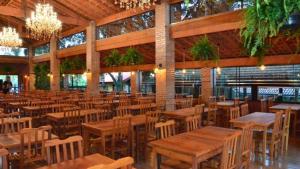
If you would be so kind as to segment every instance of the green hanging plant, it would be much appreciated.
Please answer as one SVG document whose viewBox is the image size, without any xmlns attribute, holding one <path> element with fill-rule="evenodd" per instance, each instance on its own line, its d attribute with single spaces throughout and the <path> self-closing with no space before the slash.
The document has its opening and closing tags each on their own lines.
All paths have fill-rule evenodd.
<svg viewBox="0 0 300 169">
<path fill-rule="evenodd" d="M 104 58 L 104 64 L 109 67 L 114 66 L 119 66 L 121 63 L 121 55 L 118 50 L 114 49 L 110 52 L 110 54 Z"/>
<path fill-rule="evenodd" d="M 35 78 L 35 87 L 36 89 L 45 90 L 49 90 L 50 88 L 50 78 L 48 76 L 49 71 L 50 73 L 50 69 L 48 64 L 36 64 L 34 67 L 33 72 L 34 70 Z"/>
<path fill-rule="evenodd" d="M 60 70 L 61 74 L 62 74 L 75 70 L 84 70 L 86 66 L 85 62 L 79 57 L 74 57 L 76 58 L 68 59 L 68 58 L 63 60 L 60 65 Z"/>
<path fill-rule="evenodd" d="M 15 68 L 8 65 L 4 65 L 2 68 L 2 72 L 7 73 L 7 74 L 11 73 L 15 71 Z"/>
<path fill-rule="evenodd" d="M 288 29 L 284 29 L 289 17 L 295 13 L 300 11 L 300 0 L 252 0 L 253 6 L 247 8 L 244 18 L 245 18 L 245 28 L 241 28 L 241 36 L 243 40 L 244 46 L 246 48 L 248 55 L 258 57 L 260 63 L 262 62 L 264 57 L 268 50 L 271 46 L 269 39 L 278 35 L 282 33 L 286 35 L 289 34 L 294 34 L 294 30 Z M 293 37 L 299 42 L 299 35 Z M 297 44 L 298 48 L 299 48 L 299 43 Z"/>
<path fill-rule="evenodd" d="M 135 48 L 129 47 L 131 48 L 128 48 L 126 52 L 122 58 L 121 59 L 121 63 L 124 65 L 138 65 L 143 63 L 144 61 L 143 55 Z"/>
<path fill-rule="evenodd" d="M 201 38 L 191 47 L 190 52 L 194 60 L 212 60 L 216 62 L 219 60 L 219 56 L 217 51 L 217 47 L 210 42 L 207 36 L 205 36 Z"/>
</svg>

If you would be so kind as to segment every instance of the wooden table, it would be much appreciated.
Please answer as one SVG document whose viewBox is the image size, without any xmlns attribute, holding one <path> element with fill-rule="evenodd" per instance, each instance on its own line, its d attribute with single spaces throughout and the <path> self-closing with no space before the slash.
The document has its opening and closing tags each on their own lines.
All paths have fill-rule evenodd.
<svg viewBox="0 0 300 169">
<path fill-rule="evenodd" d="M 195 107 L 192 107 L 188 108 L 178 109 L 173 111 L 169 111 L 161 112 L 165 115 L 171 118 L 178 119 L 178 120 L 182 120 L 186 118 L 186 117 L 193 116 L 195 113 Z M 206 106 L 204 109 L 204 113 L 207 113 L 208 112 L 208 108 Z"/>
<path fill-rule="evenodd" d="M 23 109 L 25 114 L 28 114 L 26 113 L 30 114 L 36 112 L 38 112 L 42 110 L 56 108 L 69 107 L 76 106 L 72 104 L 50 104 L 52 105 L 42 106 L 25 106 L 21 109 Z"/>
<path fill-rule="evenodd" d="M 62 120 L 63 120 L 64 116 L 64 112 L 57 112 L 55 113 L 47 113 L 47 119 L 51 122 L 58 122 Z M 98 109 L 83 109 L 85 110 L 80 110 L 80 116 L 84 117 L 86 114 L 101 111 Z"/>
<path fill-rule="evenodd" d="M 297 129 L 297 124 L 299 124 L 299 122 L 297 122 L 298 118 L 299 118 L 300 108 L 300 104 L 292 104 L 282 103 L 280 104 L 279 104 L 269 107 L 269 111 L 272 112 L 276 112 L 282 110 L 284 111 L 290 108 L 291 108 L 291 113 L 293 125 L 292 125 L 293 127 L 292 128 L 293 134 L 295 137 L 298 130 Z"/>
<path fill-rule="evenodd" d="M 86 169 L 93 166 L 103 164 L 105 165 L 113 163 L 115 160 L 112 159 L 108 157 L 98 154 L 93 154 L 91 155 L 90 155 L 75 159 L 76 160 L 68 160 L 57 164 L 53 164 L 51 165 L 38 168 L 39 169 Z"/>
<path fill-rule="evenodd" d="M 254 123 L 255 127 L 255 131 L 263 132 L 263 160 L 264 162 L 266 158 L 267 140 L 267 132 L 273 125 L 275 121 L 275 114 L 271 113 L 257 112 L 253 113 L 241 117 L 240 118 L 234 119 L 230 121 L 233 125 L 233 126 L 238 127 L 250 122 Z"/>
<path fill-rule="evenodd" d="M 147 108 L 156 108 L 156 104 L 155 103 L 151 103 L 149 104 L 140 104 L 132 105 L 128 106 L 128 110 L 129 109 L 132 111 L 140 110 L 143 106 Z"/>
<path fill-rule="evenodd" d="M 86 155 L 88 152 L 89 146 L 89 139 L 91 135 L 95 135 L 99 137 L 101 137 L 102 153 L 103 154 L 105 154 L 105 147 L 106 137 L 111 136 L 113 133 L 114 126 L 113 125 L 113 120 L 106 120 L 104 121 L 92 123 L 83 123 L 82 126 L 83 130 L 84 148 Z M 146 116 L 144 115 L 135 115 L 137 116 L 132 116 L 131 123 L 134 131 L 135 127 L 143 125 L 146 123 Z"/>
<path fill-rule="evenodd" d="M 157 140 L 149 143 L 152 147 L 152 165 L 153 169 L 157 169 L 159 165 L 159 161 L 160 155 L 166 157 L 175 159 L 186 162 L 192 165 L 192 169 L 198 169 L 198 164 L 204 161 L 221 153 L 226 138 L 235 134 L 241 134 L 240 130 L 235 130 L 231 129 L 216 127 L 203 127 L 205 128 L 195 130 L 190 132 L 184 133 L 177 135 L 164 139 Z"/>
<path fill-rule="evenodd" d="M 21 141 L 21 137 L 19 133 L 10 133 L 8 134 L 1 134 L 0 137 L 0 147 L 5 147 L 3 148 L 9 149 L 20 148 Z M 42 140 L 42 131 L 40 130 L 38 130 L 38 142 L 41 142 Z M 59 138 L 56 135 L 52 134 L 51 135 L 51 139 Z M 26 139 L 24 140 L 25 144 L 27 144 L 27 140 Z M 32 135 L 32 138 L 34 138 L 34 135 Z"/>
<path fill-rule="evenodd" d="M 217 102 L 217 106 L 219 107 L 223 107 L 224 108 L 225 107 L 226 108 L 230 107 L 235 106 L 234 101 L 232 100 L 229 100 L 225 101 Z M 239 103 L 240 105 L 244 103 L 244 101 L 239 101 Z"/>
</svg>

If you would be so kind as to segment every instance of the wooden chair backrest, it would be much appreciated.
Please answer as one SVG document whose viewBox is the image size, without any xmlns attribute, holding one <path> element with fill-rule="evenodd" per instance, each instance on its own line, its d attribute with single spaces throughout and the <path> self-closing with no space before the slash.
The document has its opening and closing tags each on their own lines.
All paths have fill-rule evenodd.
<svg viewBox="0 0 300 169">
<path fill-rule="evenodd" d="M 199 115 L 197 114 L 203 115 L 201 114 L 205 111 L 204 110 L 205 105 L 203 104 L 199 104 L 201 105 L 197 105 L 196 104 L 195 109 L 194 115 Z"/>
<path fill-rule="evenodd" d="M 107 165 L 98 165 L 87 168 L 90 169 L 133 169 L 134 159 L 131 157 L 126 157 L 119 159 L 112 163 Z"/>
<path fill-rule="evenodd" d="M 175 121 L 173 120 L 168 120 L 170 121 L 156 123 L 155 126 L 156 130 L 158 133 L 157 132 L 158 139 L 162 139 L 172 136 L 176 134 L 175 131 Z"/>
<path fill-rule="evenodd" d="M 222 96 L 219 96 L 219 101 L 221 101 L 222 102 L 226 100 L 224 95 L 220 95 Z"/>
<path fill-rule="evenodd" d="M 151 103 L 146 103 L 148 104 L 141 104 L 140 107 L 141 105 L 140 110 L 140 114 L 145 114 L 147 112 L 152 111 Z"/>
<path fill-rule="evenodd" d="M 105 120 L 110 118 L 111 117 L 111 113 L 108 111 L 104 109 L 98 109 L 96 110 L 85 114 L 85 122 L 88 123 L 93 122 L 97 122 Z"/>
<path fill-rule="evenodd" d="M 216 102 L 216 96 L 209 96 L 208 101 L 209 103 Z"/>
<path fill-rule="evenodd" d="M 201 127 L 201 118 L 202 114 L 200 114 L 196 115 L 190 116 L 185 119 L 186 125 L 186 130 L 187 132 L 192 131 Z"/>
<path fill-rule="evenodd" d="M 113 118 L 113 124 L 114 128 L 113 133 L 113 139 L 115 142 L 119 140 L 128 139 L 132 138 L 131 137 L 131 115 L 126 115 L 124 116 L 118 116 Z"/>
<path fill-rule="evenodd" d="M 291 113 L 291 108 L 289 108 L 284 112 L 284 116 L 283 127 L 284 132 L 289 132 L 290 125 Z"/>
<path fill-rule="evenodd" d="M 242 103 L 240 110 L 241 108 L 241 116 L 245 116 L 245 115 L 249 114 L 249 108 L 248 103 L 244 103 L 243 105 Z"/>
<path fill-rule="evenodd" d="M 267 104 L 268 107 L 272 107 L 274 103 L 273 104 L 274 100 L 274 97 L 268 97 Z"/>
<path fill-rule="evenodd" d="M 4 134 L 18 132 L 22 129 L 25 128 L 32 128 L 32 118 L 30 117 L 25 117 L 21 118 L 4 118 L 0 119 L 1 133 L 2 134 Z"/>
<path fill-rule="evenodd" d="M 1 165 L 0 168 L 4 169 L 8 169 L 8 157 L 9 153 L 7 149 L 1 148 L 0 151 L 0 157 L 2 160 L 1 159 L 2 163 L 2 167 Z"/>
<path fill-rule="evenodd" d="M 240 102 L 240 99 L 238 98 L 234 98 L 234 106 L 239 106 Z"/>
<path fill-rule="evenodd" d="M 93 103 L 89 101 L 87 101 L 85 102 L 79 106 L 83 109 L 92 109 L 93 107 Z"/>
<path fill-rule="evenodd" d="M 253 142 L 253 133 L 254 125 L 253 123 L 249 123 L 241 127 L 242 131 L 241 140 L 241 150 L 242 154 L 251 153 Z"/>
<path fill-rule="evenodd" d="M 198 98 L 198 104 L 203 104 L 203 102 L 204 104 L 203 99 L 202 95 L 199 95 Z"/>
<path fill-rule="evenodd" d="M 45 146 L 47 154 L 47 159 L 48 165 L 56 163 L 59 163 L 68 160 L 73 160 L 76 158 L 83 157 L 83 148 L 82 144 L 83 140 L 81 136 L 73 136 L 63 140 L 58 139 L 50 140 L 49 140 L 45 142 Z M 61 159 L 61 155 L 63 155 L 62 157 Z"/>
<path fill-rule="evenodd" d="M 273 126 L 272 135 L 272 140 L 277 140 L 281 138 L 281 134 L 283 127 L 283 122 L 282 124 L 283 116 L 283 111 L 279 111 L 275 113 L 275 121 Z"/>
<path fill-rule="evenodd" d="M 266 99 L 261 99 L 260 102 L 260 111 L 263 112 L 267 112 L 267 103 Z"/>
<path fill-rule="evenodd" d="M 68 110 L 70 111 L 65 111 L 64 114 L 64 126 L 65 128 L 69 128 L 80 127 L 82 120 L 80 114 L 80 110 Z"/>
<path fill-rule="evenodd" d="M 236 119 L 240 117 L 240 111 L 239 107 L 231 107 L 230 110 L 230 120 Z"/>
<path fill-rule="evenodd" d="M 216 122 L 217 118 L 216 120 L 217 116 L 217 107 L 215 102 L 213 103 L 209 103 L 208 108 L 207 121 L 209 121 Z"/>
<path fill-rule="evenodd" d="M 131 105 L 131 103 L 130 99 L 126 98 L 127 99 L 121 100 L 119 102 L 119 106 L 127 106 Z"/>
<path fill-rule="evenodd" d="M 248 103 L 249 99 L 249 97 L 247 96 L 244 97 L 244 102 L 247 103 Z"/>
<path fill-rule="evenodd" d="M 154 111 L 148 112 L 146 114 L 146 136 L 153 135 L 151 136 L 155 136 L 156 135 L 155 130 L 156 132 L 155 127 L 155 125 L 159 120 L 161 112 L 162 111 L 156 110 L 158 111 Z"/>
<path fill-rule="evenodd" d="M 241 136 L 240 134 L 235 134 L 233 135 L 225 140 L 225 141 L 222 154 L 221 167 L 219 168 L 224 169 L 236 169 L 238 164 L 238 155 L 240 146 L 238 145 L 239 141 L 239 140 Z"/>
<path fill-rule="evenodd" d="M 116 111 L 116 115 L 119 116 L 126 116 L 131 115 L 131 111 L 130 110 L 127 106 L 122 106 L 124 107 L 118 107 Z"/>
</svg>

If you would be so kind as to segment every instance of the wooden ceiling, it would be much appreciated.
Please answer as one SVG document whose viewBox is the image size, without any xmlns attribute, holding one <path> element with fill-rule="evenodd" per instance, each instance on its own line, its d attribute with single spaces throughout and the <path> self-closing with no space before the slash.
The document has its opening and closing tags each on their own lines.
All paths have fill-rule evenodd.
<svg viewBox="0 0 300 169">
<path fill-rule="evenodd" d="M 86 24 L 90 21 L 95 20 L 95 21 L 107 16 L 120 12 L 122 9 L 119 8 L 119 6 L 115 5 L 113 0 L 0 0 L 0 26 L 6 26 L 8 25 L 16 27 L 20 32 L 26 33 L 25 26 L 24 28 L 25 23 L 24 21 L 26 16 L 30 16 L 31 11 L 33 11 L 37 2 L 43 2 L 50 3 L 54 8 L 54 9 L 58 14 L 60 19 L 63 23 L 63 32 L 70 29 L 80 25 Z"/>
</svg>

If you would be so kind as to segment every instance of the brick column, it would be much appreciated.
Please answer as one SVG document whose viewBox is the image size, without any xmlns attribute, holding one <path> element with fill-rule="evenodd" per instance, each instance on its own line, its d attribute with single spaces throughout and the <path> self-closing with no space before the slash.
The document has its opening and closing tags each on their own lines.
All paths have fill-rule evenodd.
<svg viewBox="0 0 300 169">
<path fill-rule="evenodd" d="M 202 68 L 201 71 L 201 85 L 202 85 L 201 89 L 201 93 L 203 101 L 206 103 L 208 102 L 208 98 L 213 95 L 213 87 L 212 72 L 211 68 L 209 68 L 205 67 L 207 68 Z"/>
<path fill-rule="evenodd" d="M 34 53 L 34 49 L 31 47 L 29 47 L 28 52 L 29 61 L 28 64 L 28 70 L 29 82 L 28 82 L 29 84 L 28 85 L 29 91 L 35 90 L 35 81 L 34 66 L 35 66 L 33 62 Z"/>
<path fill-rule="evenodd" d="M 131 94 L 135 94 L 139 92 L 139 80 L 140 72 L 138 71 L 132 71 L 131 74 L 130 78 L 131 88 Z"/>
<path fill-rule="evenodd" d="M 86 76 L 87 76 L 87 92 L 93 95 L 96 94 L 98 94 L 99 90 L 99 86 L 100 66 L 100 58 L 99 54 L 96 50 L 96 25 L 94 21 L 92 21 L 87 28 L 86 31 L 87 38 L 86 43 L 86 67 L 89 71 Z"/>
<path fill-rule="evenodd" d="M 52 75 L 50 77 L 50 89 L 53 91 L 59 91 L 60 89 L 60 61 L 57 57 L 57 39 L 54 37 L 52 37 L 50 41 L 50 73 L 52 73 Z"/>
<path fill-rule="evenodd" d="M 155 12 L 155 26 L 156 24 L 155 31 L 155 61 L 157 68 L 161 64 L 161 68 L 156 75 L 156 101 L 159 105 L 160 102 L 166 102 L 166 110 L 174 110 L 175 108 L 175 61 L 174 40 L 170 36 L 170 14 L 169 9 L 170 7 L 167 0 L 162 0 L 160 5 L 156 5 Z"/>
</svg>

